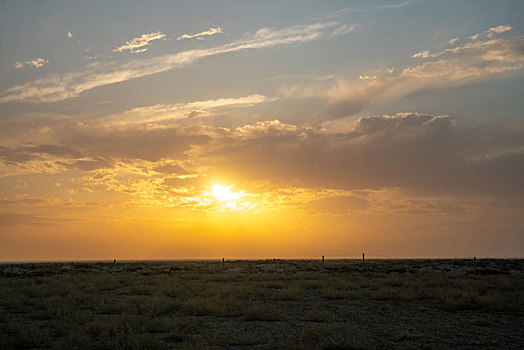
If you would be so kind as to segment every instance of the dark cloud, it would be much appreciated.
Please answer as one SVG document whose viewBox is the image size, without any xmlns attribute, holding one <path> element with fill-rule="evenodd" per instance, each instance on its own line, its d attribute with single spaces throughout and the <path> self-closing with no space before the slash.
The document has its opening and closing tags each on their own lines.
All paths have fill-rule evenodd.
<svg viewBox="0 0 524 350">
<path fill-rule="evenodd" d="M 340 214 L 346 214 L 350 210 L 367 209 L 368 205 L 366 200 L 358 197 L 352 196 L 340 196 L 338 197 L 332 197 L 317 199 L 309 202 L 308 207 L 320 212 L 328 212 Z"/>
<path fill-rule="evenodd" d="M 81 153 L 69 147 L 49 144 L 44 144 L 40 145 L 28 145 L 12 148 L 0 146 L 0 159 L 4 160 L 5 162 L 14 164 L 19 163 L 24 163 L 34 159 L 41 159 L 43 155 L 62 157 L 66 156 L 71 157 L 82 157 Z"/>
<path fill-rule="evenodd" d="M 95 159 L 89 160 L 79 160 L 74 162 L 73 165 L 76 169 L 87 171 L 91 171 L 100 169 L 111 168 L 113 167 L 114 163 L 111 159 L 106 158 L 96 157 Z"/>
<path fill-rule="evenodd" d="M 77 158 L 82 157 L 81 153 L 69 147 L 62 146 L 58 145 L 46 144 L 35 146 L 26 146 L 18 148 L 20 150 L 24 152 L 33 153 L 43 153 L 54 156 L 69 156 Z"/>
<path fill-rule="evenodd" d="M 364 189 L 377 189 L 385 187 L 404 187 L 428 194 L 466 194 L 516 196 L 524 196 L 524 129 L 506 128 L 491 130 L 489 126 L 471 128 L 464 125 L 457 125 L 455 119 L 445 116 L 435 116 L 413 113 L 407 113 L 394 116 L 366 117 L 358 120 L 353 130 L 348 132 L 331 132 L 301 128 L 281 127 L 277 132 L 275 126 L 267 126 L 265 133 L 260 131 L 247 137 L 231 137 L 223 140 L 205 155 L 206 159 L 218 169 L 226 169 L 232 174 L 253 179 L 270 179 L 283 184 L 290 184 L 298 186 L 334 188 L 351 190 Z"/>
<path fill-rule="evenodd" d="M 164 165 L 158 166 L 152 169 L 155 171 L 164 174 L 171 174 L 184 175 L 188 174 L 188 171 L 182 167 L 178 165 L 174 164 L 168 164 Z"/>
<path fill-rule="evenodd" d="M 16 148 L 0 147 L 0 157 L 6 162 L 24 163 L 45 156 L 54 156 L 56 164 L 62 168 L 89 171 L 114 167 L 118 164 L 140 169 L 146 175 L 152 169 L 159 178 L 171 175 L 187 175 L 188 171 L 180 165 L 180 161 L 189 161 L 192 173 L 213 178 L 229 178 L 244 181 L 269 181 L 277 186 L 289 186 L 338 189 L 350 191 L 399 187 L 421 195 L 479 195 L 518 198 L 524 197 L 524 129 L 521 125 L 467 125 L 451 117 L 414 113 L 403 113 L 391 116 L 372 116 L 360 118 L 352 124 L 347 124 L 344 130 L 331 130 L 286 124 L 278 121 L 259 122 L 232 129 L 186 125 L 182 126 L 170 125 L 139 126 L 110 128 L 71 124 L 56 130 L 52 136 L 58 144 L 24 145 Z M 165 179 L 163 186 L 184 186 L 201 184 L 203 176 L 194 179 Z"/>
<path fill-rule="evenodd" d="M 146 126 L 132 126 L 134 127 L 115 129 L 71 127 L 68 131 L 64 130 L 59 136 L 62 143 L 81 150 L 85 153 L 102 157 L 129 159 L 139 159 L 151 161 L 158 161 L 162 159 L 174 159 L 183 158 L 184 154 L 194 145 L 199 145 L 206 144 L 210 139 L 210 137 L 202 134 L 188 134 L 171 127 L 150 128 Z"/>
</svg>

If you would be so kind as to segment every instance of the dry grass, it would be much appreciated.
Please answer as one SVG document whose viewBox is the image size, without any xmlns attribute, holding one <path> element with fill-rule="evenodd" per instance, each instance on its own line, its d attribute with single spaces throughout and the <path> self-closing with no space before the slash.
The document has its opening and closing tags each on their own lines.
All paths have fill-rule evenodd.
<svg viewBox="0 0 524 350">
<path fill-rule="evenodd" d="M 521 260 L 480 261 L 475 275 L 471 261 L 411 261 L 373 262 L 363 268 L 357 263 L 345 261 L 327 262 L 323 272 L 317 262 L 255 261 L 228 262 L 224 268 L 217 262 L 118 263 L 113 274 L 109 263 L 42 264 L 8 265 L 0 266 L 0 349 L 36 348 L 169 348 L 175 346 L 185 348 L 227 347 L 297 348 L 301 349 L 382 347 L 386 341 L 397 342 L 416 348 L 424 344 L 417 332 L 399 332 L 390 339 L 369 337 L 367 346 L 361 332 L 346 322 L 354 306 L 378 303 L 381 307 L 373 306 L 372 311 L 385 314 L 399 303 L 422 303 L 440 317 L 450 312 L 463 318 L 465 326 L 494 330 L 500 326 L 491 318 L 502 313 L 522 321 L 524 310 L 524 280 Z M 397 319 L 386 319 L 394 326 Z"/>
<path fill-rule="evenodd" d="M 280 300 L 298 300 L 302 298 L 303 296 L 303 290 L 299 287 L 301 286 L 290 286 L 290 287 L 277 291 L 274 293 L 275 299 Z"/>
<path fill-rule="evenodd" d="M 282 310 L 275 305 L 271 303 L 265 303 L 257 302 L 245 309 L 244 314 L 246 320 L 251 321 L 279 321 L 284 320 L 285 316 Z"/>
<path fill-rule="evenodd" d="M 304 315 L 304 319 L 307 321 L 314 322 L 328 322 L 332 320 L 333 316 L 329 311 L 321 309 L 317 309 L 313 310 L 310 310 L 306 311 Z"/>
</svg>

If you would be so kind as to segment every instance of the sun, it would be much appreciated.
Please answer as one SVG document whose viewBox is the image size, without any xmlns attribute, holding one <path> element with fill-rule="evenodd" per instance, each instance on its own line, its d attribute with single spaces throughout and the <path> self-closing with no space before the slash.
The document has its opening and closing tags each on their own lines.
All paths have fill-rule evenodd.
<svg viewBox="0 0 524 350">
<path fill-rule="evenodd" d="M 221 201 L 226 202 L 233 201 L 241 197 L 242 193 L 234 192 L 229 191 L 232 186 L 228 187 L 216 184 L 212 186 L 212 193 L 214 197 Z"/>
</svg>

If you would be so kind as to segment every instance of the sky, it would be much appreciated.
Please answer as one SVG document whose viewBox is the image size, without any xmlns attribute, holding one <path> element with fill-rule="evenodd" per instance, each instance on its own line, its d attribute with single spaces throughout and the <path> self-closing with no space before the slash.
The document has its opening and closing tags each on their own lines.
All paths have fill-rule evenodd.
<svg viewBox="0 0 524 350">
<path fill-rule="evenodd" d="M 362 252 L 377 258 L 524 257 L 524 2 L 503 0 L 249 1 L 16 1 L 0 1 L 0 261 L 20 261 L 129 259 L 235 259 L 359 257 Z"/>
</svg>

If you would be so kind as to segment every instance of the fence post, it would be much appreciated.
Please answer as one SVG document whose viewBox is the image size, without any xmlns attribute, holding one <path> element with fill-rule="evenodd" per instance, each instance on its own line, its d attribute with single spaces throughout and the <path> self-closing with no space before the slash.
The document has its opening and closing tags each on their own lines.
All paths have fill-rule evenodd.
<svg viewBox="0 0 524 350">
<path fill-rule="evenodd" d="M 324 269 L 324 254 L 322 257 L 322 262 L 321 265 L 323 271 Z"/>
<path fill-rule="evenodd" d="M 365 258 L 365 253 L 362 253 L 362 265 L 364 268 Z"/>
<path fill-rule="evenodd" d="M 474 257 L 473 259 L 474 263 L 474 273 L 477 274 L 477 260 L 475 256 Z"/>
<path fill-rule="evenodd" d="M 115 258 L 113 264 L 112 268 L 112 272 L 110 273 L 114 273 L 114 269 L 116 264 L 116 260 Z"/>
<path fill-rule="evenodd" d="M 225 262 L 225 258 L 222 258 L 222 268 L 224 268 Z"/>
</svg>

